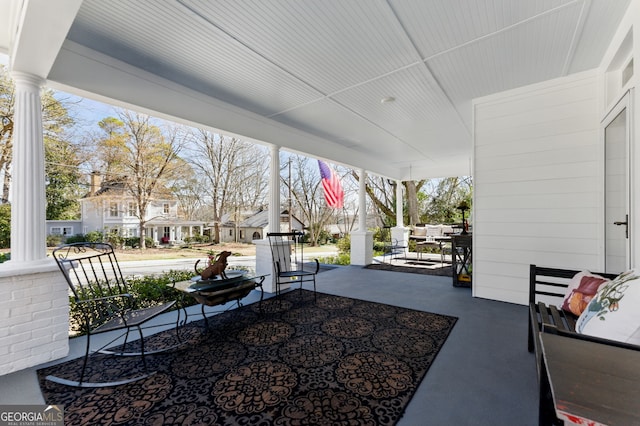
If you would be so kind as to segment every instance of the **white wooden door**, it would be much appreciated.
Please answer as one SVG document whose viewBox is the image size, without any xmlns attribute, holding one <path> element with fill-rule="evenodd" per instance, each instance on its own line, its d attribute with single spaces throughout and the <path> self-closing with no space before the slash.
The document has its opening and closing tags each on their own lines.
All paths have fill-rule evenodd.
<svg viewBox="0 0 640 426">
<path fill-rule="evenodd" d="M 630 213 L 630 194 L 629 149 L 630 134 L 629 117 L 629 93 L 612 109 L 603 122 L 604 132 L 605 162 L 605 198 L 604 202 L 605 210 L 605 272 L 617 273 L 627 270 L 630 266 L 631 240 Z"/>
</svg>

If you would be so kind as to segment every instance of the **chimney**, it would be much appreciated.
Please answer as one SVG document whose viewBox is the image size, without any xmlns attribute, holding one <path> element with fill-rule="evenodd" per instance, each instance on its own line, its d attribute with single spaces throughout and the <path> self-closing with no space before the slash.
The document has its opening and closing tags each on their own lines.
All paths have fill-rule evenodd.
<svg viewBox="0 0 640 426">
<path fill-rule="evenodd" d="M 96 194 L 100 188 L 101 183 L 101 179 L 100 172 L 96 171 L 91 172 L 90 189 L 90 194 L 88 195 L 92 196 L 96 195 Z"/>
</svg>

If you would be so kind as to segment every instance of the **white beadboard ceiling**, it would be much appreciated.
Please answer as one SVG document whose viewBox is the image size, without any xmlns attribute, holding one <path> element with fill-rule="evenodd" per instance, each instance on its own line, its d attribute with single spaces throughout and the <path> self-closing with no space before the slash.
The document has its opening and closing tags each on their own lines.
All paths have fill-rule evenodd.
<svg viewBox="0 0 640 426">
<path fill-rule="evenodd" d="M 188 122 L 201 124 L 390 177 L 404 179 L 469 174 L 471 153 L 471 99 L 597 67 L 631 0 L 169 0 L 84 0 L 48 76 L 50 82 L 153 111 Z M 147 94 L 132 81 L 151 82 L 167 89 L 166 94 Z M 218 113 L 209 113 L 206 106 L 215 103 Z M 381 103 L 384 97 L 395 97 L 395 102 Z M 79 65 L 91 60 L 92 67 Z M 233 116 L 221 112 L 233 110 Z"/>
</svg>

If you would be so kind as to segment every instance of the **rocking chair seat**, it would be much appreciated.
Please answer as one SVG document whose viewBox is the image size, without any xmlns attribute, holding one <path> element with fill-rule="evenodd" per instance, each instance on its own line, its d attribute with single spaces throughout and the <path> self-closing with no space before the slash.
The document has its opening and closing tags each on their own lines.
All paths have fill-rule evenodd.
<svg viewBox="0 0 640 426">
<path fill-rule="evenodd" d="M 170 309 L 176 302 L 172 300 L 171 302 L 142 309 L 137 309 L 125 312 L 118 316 L 93 329 L 92 333 L 94 334 L 122 329 L 128 327 L 136 327 L 141 325 L 163 313 Z"/>
</svg>

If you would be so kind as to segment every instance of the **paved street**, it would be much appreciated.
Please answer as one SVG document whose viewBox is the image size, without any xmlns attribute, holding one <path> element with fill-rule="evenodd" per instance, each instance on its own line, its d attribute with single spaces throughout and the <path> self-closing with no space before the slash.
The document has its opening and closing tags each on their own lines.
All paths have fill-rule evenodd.
<svg viewBox="0 0 640 426">
<path fill-rule="evenodd" d="M 158 274 L 172 270 L 188 270 L 193 271 L 197 258 L 190 258 L 188 259 L 175 259 L 132 261 L 125 261 L 119 262 L 122 271 L 125 276 L 147 275 Z M 254 256 L 232 256 L 227 259 L 229 267 L 240 266 L 255 270 L 256 261 Z M 305 259 L 318 258 L 335 255 L 336 251 L 324 252 L 305 254 Z M 199 268 L 203 268 L 202 261 Z"/>
<path fill-rule="evenodd" d="M 147 275 L 158 274 L 172 270 L 189 270 L 193 272 L 196 258 L 190 259 L 158 260 L 130 261 L 119 262 L 122 271 L 125 276 Z M 242 266 L 255 269 L 255 256 L 238 256 L 228 258 L 229 266 Z M 199 265 L 201 269 L 204 266 Z"/>
</svg>

